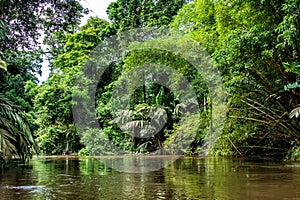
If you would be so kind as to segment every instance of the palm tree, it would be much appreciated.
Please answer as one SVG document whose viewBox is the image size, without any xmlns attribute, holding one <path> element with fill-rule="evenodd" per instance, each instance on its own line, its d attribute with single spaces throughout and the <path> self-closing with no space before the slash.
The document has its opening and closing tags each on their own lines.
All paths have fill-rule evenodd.
<svg viewBox="0 0 300 200">
<path fill-rule="evenodd" d="M 0 154 L 0 158 L 2 162 L 11 157 L 15 155 L 22 159 L 24 162 L 28 158 L 32 158 L 32 152 L 38 153 L 38 148 L 33 138 L 31 131 L 29 127 L 29 123 L 26 118 L 25 114 L 20 110 L 10 101 L 2 94 L 0 94 Z M 6 70 L 6 66 L 5 62 L 0 59 L 0 69 Z"/>
<path fill-rule="evenodd" d="M 127 131 L 132 136 L 131 141 L 132 139 L 133 144 L 132 148 L 135 148 L 139 149 L 146 144 L 152 143 L 149 141 L 139 144 L 141 138 L 147 138 L 154 134 L 158 144 L 159 148 L 163 151 L 163 143 L 162 138 L 163 130 L 165 127 L 165 123 L 167 122 L 168 118 L 167 114 L 165 110 L 166 108 L 162 106 L 155 105 L 141 104 L 137 104 L 134 110 L 123 110 L 121 109 L 117 111 L 117 117 L 109 123 L 114 124 L 114 123 L 121 124 L 122 129 Z M 152 120 L 150 119 L 148 115 L 152 116 Z"/>
</svg>

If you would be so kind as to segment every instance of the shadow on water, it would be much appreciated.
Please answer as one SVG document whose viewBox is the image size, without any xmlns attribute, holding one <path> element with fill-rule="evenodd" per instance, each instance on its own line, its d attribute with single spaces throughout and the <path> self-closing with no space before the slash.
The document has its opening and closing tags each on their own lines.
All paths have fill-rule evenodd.
<svg viewBox="0 0 300 200">
<path fill-rule="evenodd" d="M 207 199 L 218 199 L 222 200 L 241 199 L 300 199 L 300 165 L 296 163 L 288 163 L 265 161 L 246 161 L 237 159 L 215 158 L 182 157 L 170 163 L 170 158 L 141 157 L 95 158 L 61 157 L 41 157 L 32 159 L 29 165 L 10 168 L 1 172 L 0 177 L 0 199 L 97 199 Z M 149 170 L 140 174 L 139 167 L 144 167 L 150 163 L 162 162 L 165 160 L 164 168 L 156 169 L 153 171 Z M 127 165 L 132 167 L 133 160 L 137 171 L 123 172 L 117 168 L 122 169 Z"/>
</svg>

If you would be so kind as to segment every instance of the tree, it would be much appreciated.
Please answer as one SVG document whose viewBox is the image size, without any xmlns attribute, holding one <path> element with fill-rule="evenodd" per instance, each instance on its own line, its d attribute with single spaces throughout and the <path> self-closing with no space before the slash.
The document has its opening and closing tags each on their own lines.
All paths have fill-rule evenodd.
<svg viewBox="0 0 300 200">
<path fill-rule="evenodd" d="M 2 94 L 0 94 L 0 140 L 1 160 L 0 162 L 4 161 L 14 155 L 18 155 L 24 162 L 26 158 L 31 158 L 32 153 L 38 153 L 38 147 L 35 142 L 32 135 L 29 125 L 29 123 L 26 119 L 26 115 L 22 112 L 10 101 Z M 1 66 L 4 70 L 6 65 L 4 61 L 0 60 Z"/>
<path fill-rule="evenodd" d="M 189 1 L 183 0 L 170 0 L 166 1 L 160 0 L 156 1 L 152 0 L 118 0 L 118 1 L 111 3 L 108 8 L 107 11 L 110 21 L 112 22 L 110 28 L 116 32 L 120 32 L 131 29 L 131 28 L 152 27 L 154 26 L 159 27 L 169 24 L 173 19 L 177 12 L 184 4 Z"/>
<path fill-rule="evenodd" d="M 291 72 L 297 75 L 297 79 L 299 78 L 300 74 L 300 68 L 298 63 L 294 62 L 290 63 L 283 63 L 283 65 L 286 69 L 287 72 Z M 290 90 L 294 90 L 298 88 L 300 88 L 300 83 L 299 85 L 298 80 L 296 80 L 296 82 L 285 85 L 284 89 L 288 91 Z M 289 117 L 292 118 L 298 118 L 300 115 L 300 105 L 299 105 L 293 109 L 290 113 Z"/>
<path fill-rule="evenodd" d="M 76 81 L 81 80 L 82 76 L 80 69 L 91 51 L 97 46 L 102 39 L 99 37 L 99 33 L 109 24 L 106 21 L 98 18 L 90 18 L 87 23 L 76 33 L 66 35 L 66 41 L 63 53 L 59 54 L 53 64 L 54 71 L 46 82 L 40 86 L 32 87 L 32 82 L 27 82 L 28 93 L 33 94 L 34 100 L 34 110 L 36 113 L 36 122 L 39 127 L 36 133 L 41 150 L 48 154 L 57 154 L 66 153 L 70 151 L 74 152 L 79 151 L 82 147 L 79 135 L 75 127 L 73 118 L 72 107 L 74 103 L 72 99 L 74 94 L 87 95 L 85 90 L 81 92 L 75 85 Z M 37 92 L 32 91 L 37 90 Z"/>
<path fill-rule="evenodd" d="M 23 109 L 27 111 L 31 109 L 32 103 L 30 99 L 24 92 L 24 88 L 26 81 L 30 80 L 37 82 L 36 74 L 41 74 L 41 64 L 46 56 L 51 61 L 56 57 L 64 44 L 64 40 L 63 35 L 74 32 L 78 27 L 81 16 L 89 11 L 84 9 L 77 0 L 61 0 L 57 1 L 45 0 L 31 0 L 27 1 L 23 0 L 1 0 L 0 5 L 0 57 L 5 58 L 7 65 L 7 74 L 0 74 L 0 90 L 8 96 L 18 105 Z M 42 45 L 46 45 L 46 49 L 42 48 Z"/>
<path fill-rule="evenodd" d="M 257 1 L 253 0 L 245 1 L 233 0 L 225 1 L 198 0 L 190 5 L 183 8 L 175 22 L 175 27 L 182 29 L 199 41 L 204 46 L 214 59 L 221 73 L 229 94 L 227 123 L 219 144 L 228 144 L 227 148 L 220 146 L 221 151 L 230 149 L 242 155 L 256 154 L 277 155 L 285 155 L 288 150 L 297 147 L 299 124 L 296 119 L 290 119 L 288 113 L 299 104 L 299 91 L 297 87 L 288 91 L 282 89 L 287 85 L 295 82 L 298 76 L 285 70 L 284 63 L 291 65 L 298 63 L 299 51 L 298 40 L 299 28 L 298 11 L 299 3 L 295 1 Z M 190 12 L 195 13 L 190 17 Z"/>
<path fill-rule="evenodd" d="M 166 139 L 166 133 L 174 130 L 178 121 L 177 117 L 172 115 L 178 103 L 175 95 L 167 87 L 163 87 L 157 84 L 150 84 L 151 68 L 147 74 L 134 75 L 128 79 L 137 81 L 144 80 L 143 85 L 134 91 L 127 91 L 126 95 L 132 95 L 129 107 L 123 109 L 114 104 L 110 100 L 113 90 L 118 84 L 122 84 L 120 77 L 128 72 L 128 70 L 146 63 L 158 63 L 167 65 L 183 73 L 186 78 L 191 81 L 193 86 L 197 91 L 197 95 L 199 102 L 203 105 L 202 101 L 207 92 L 207 88 L 204 85 L 195 68 L 194 68 L 183 59 L 174 54 L 170 54 L 166 51 L 158 51 L 154 49 L 134 51 L 128 52 L 115 63 L 113 70 L 120 73 L 112 73 L 114 78 L 104 80 L 109 80 L 105 84 L 99 83 L 99 89 L 97 95 L 97 113 L 98 119 L 104 130 L 109 129 L 114 131 L 107 132 L 109 138 L 123 149 L 133 152 L 141 152 L 154 151 L 163 147 L 163 144 Z M 187 1 L 124 1 L 120 0 L 111 4 L 107 10 L 111 23 L 104 32 L 100 33 L 106 36 L 137 28 L 149 27 L 154 26 L 158 28 L 169 24 L 173 19 L 178 11 Z M 162 107 L 161 112 L 157 112 L 154 118 L 160 116 L 163 111 L 167 113 L 167 124 L 155 136 L 148 139 L 144 139 L 138 138 L 138 134 L 143 134 L 144 127 L 148 127 L 151 131 L 155 125 L 151 124 L 148 114 L 157 105 Z M 134 120 L 120 126 L 126 129 L 122 132 L 116 124 L 128 118 L 132 118 Z M 111 106 L 116 108 L 117 118 L 113 119 Z M 129 31 L 130 38 L 135 38 L 135 31 Z M 125 99 L 118 98 L 116 100 L 121 102 Z M 128 142 L 132 142 L 132 146 L 127 146 Z M 198 144 L 202 142 L 200 135 Z M 134 132 L 133 136 L 124 132 L 128 133 Z M 118 36 L 122 37 L 120 33 L 116 38 L 118 41 Z M 167 41 L 169 45 L 173 41 Z M 119 79 L 114 75 L 120 75 Z M 188 107 L 190 105 L 182 105 L 184 106 Z"/>
<path fill-rule="evenodd" d="M 75 132 L 75 128 L 73 124 L 72 107 L 72 92 L 68 88 L 70 87 L 61 81 L 62 76 L 60 77 L 54 74 L 47 82 L 38 88 L 38 93 L 35 97 L 34 104 L 35 102 L 35 110 L 37 119 L 37 123 L 39 128 L 36 132 L 37 137 L 41 150 L 48 154 L 50 153 L 57 154 L 70 151 L 78 150 L 79 146 L 78 137 Z"/>
</svg>

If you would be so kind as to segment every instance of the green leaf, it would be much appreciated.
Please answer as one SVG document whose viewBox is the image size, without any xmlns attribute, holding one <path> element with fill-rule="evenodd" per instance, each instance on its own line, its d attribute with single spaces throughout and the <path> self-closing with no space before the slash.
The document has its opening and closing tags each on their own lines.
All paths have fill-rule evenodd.
<svg viewBox="0 0 300 200">
<path fill-rule="evenodd" d="M 0 59 L 0 69 L 4 69 L 6 72 L 7 70 L 6 62 Z"/>
</svg>

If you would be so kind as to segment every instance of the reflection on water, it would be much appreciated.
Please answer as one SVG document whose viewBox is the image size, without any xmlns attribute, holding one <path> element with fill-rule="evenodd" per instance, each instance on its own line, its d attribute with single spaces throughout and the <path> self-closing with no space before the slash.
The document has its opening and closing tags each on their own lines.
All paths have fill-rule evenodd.
<svg viewBox="0 0 300 200">
<path fill-rule="evenodd" d="M 133 173 L 146 173 L 159 170 L 167 166 L 168 166 L 181 157 L 182 156 L 117 156 L 114 157 L 110 156 L 106 156 L 108 157 L 103 157 L 99 158 L 100 162 L 102 162 L 104 165 L 120 172 Z"/>
<path fill-rule="evenodd" d="M 106 159 L 98 158 L 57 157 L 55 158 L 36 158 L 32 160 L 29 166 L 24 166 L 16 168 L 13 167 L 0 173 L 0 199 L 99 199 L 131 199 L 216 199 L 221 200 L 242 199 L 300 199 L 300 166 L 292 163 L 288 164 L 283 163 L 265 162 L 250 162 L 221 158 L 181 158 L 159 170 L 142 173 L 130 173 L 117 171 L 111 168 L 112 164 L 115 166 L 128 163 L 128 158 Z M 149 162 L 153 163 L 154 158 L 140 158 L 134 160 L 137 166 L 144 166 L 149 163 L 146 159 L 153 159 Z M 160 158 L 157 161 L 162 162 Z M 106 165 L 109 160 L 110 164 Z"/>
</svg>

